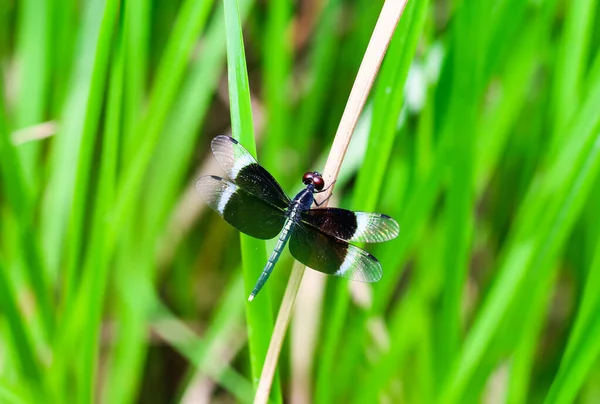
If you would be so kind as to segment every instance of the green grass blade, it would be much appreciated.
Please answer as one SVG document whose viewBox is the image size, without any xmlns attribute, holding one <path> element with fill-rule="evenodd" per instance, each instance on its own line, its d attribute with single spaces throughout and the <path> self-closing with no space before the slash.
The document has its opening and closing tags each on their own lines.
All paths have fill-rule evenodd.
<svg viewBox="0 0 600 404">
<path fill-rule="evenodd" d="M 96 0 L 86 3 L 82 25 L 83 29 L 79 32 L 76 63 L 65 103 L 60 114 L 60 126 L 58 134 L 53 140 L 49 158 L 49 173 L 41 210 L 41 239 L 43 243 L 43 252 L 52 275 L 56 275 L 63 251 L 61 248 L 68 220 L 72 199 L 74 193 L 77 161 L 86 114 L 86 106 L 88 102 L 91 89 L 91 79 L 96 57 L 96 47 L 100 30 L 101 20 L 97 16 L 102 15 L 104 7 L 104 1 Z"/>
<path fill-rule="evenodd" d="M 554 141 L 565 130 L 569 121 L 574 114 L 584 92 L 583 78 L 591 51 L 590 46 L 592 39 L 593 22 L 598 1 L 590 0 L 576 0 L 568 3 L 565 25 L 560 44 L 556 65 L 556 73 L 554 77 L 553 95 L 554 129 L 553 135 Z"/>
<path fill-rule="evenodd" d="M 516 296 L 517 286 L 522 286 L 530 270 L 535 274 L 530 280 L 540 284 L 539 276 L 550 276 L 552 265 L 566 238 L 572 228 L 574 222 L 589 191 L 590 185 L 595 176 L 600 158 L 593 129 L 598 123 L 599 118 L 595 111 L 595 107 L 600 101 L 600 69 L 596 69 L 593 81 L 594 85 L 589 90 L 585 101 L 572 125 L 563 147 L 550 155 L 547 174 L 542 182 L 533 183 L 523 204 L 511 239 L 503 260 L 498 277 L 465 343 L 465 347 L 443 395 L 445 402 L 455 402 L 460 399 L 469 380 L 485 353 L 487 346 Z M 529 289 L 525 288 L 521 292 L 527 294 L 531 293 Z"/>
<path fill-rule="evenodd" d="M 67 238 L 68 245 L 65 270 L 63 304 L 66 314 L 64 328 L 57 345 L 58 359 L 55 363 L 55 369 L 59 369 L 54 376 L 55 386 L 60 386 L 71 365 L 80 366 L 83 371 L 79 372 L 75 390 L 78 400 L 82 402 L 92 401 L 96 372 L 95 359 L 99 319 L 103 306 L 101 302 L 105 287 L 108 256 L 102 253 L 101 244 L 105 236 L 105 221 L 106 210 L 111 196 L 106 192 L 114 187 L 114 172 L 116 164 L 115 144 L 119 131 L 114 122 L 120 120 L 115 115 L 115 107 L 121 107 L 115 98 L 114 86 L 112 86 L 107 126 L 112 133 L 103 137 L 101 171 L 100 169 L 99 188 L 94 193 L 95 217 L 90 225 L 91 235 L 84 244 L 84 227 L 87 223 L 87 201 L 92 190 L 88 188 L 90 184 L 90 173 L 94 158 L 93 152 L 97 136 L 97 128 L 100 117 L 111 49 L 118 16 L 118 1 L 109 1 L 103 11 L 89 93 L 78 159 L 75 191 Z M 62 362 L 64 350 L 72 350 L 73 340 L 68 338 L 77 338 L 79 342 L 80 354 L 78 363 Z M 79 258 L 88 254 L 95 266 L 91 267 Z M 82 326 L 86 321 L 76 314 L 84 310 L 89 324 Z M 86 333 L 76 333 L 73 329 L 85 329 Z M 84 270 L 77 271 L 82 265 Z M 98 282 L 90 282 L 91 278 Z M 77 295 L 75 289 L 77 283 Z"/>
<path fill-rule="evenodd" d="M 9 328 L 11 332 L 11 338 L 16 351 L 16 356 L 22 373 L 29 386 L 39 389 L 42 387 L 42 366 L 36 354 L 34 346 L 29 334 L 28 325 L 18 306 L 13 289 L 11 291 L 12 281 L 8 278 L 5 266 L 0 261 L 0 307 L 8 323 Z"/>
<path fill-rule="evenodd" d="M 22 1 L 20 15 L 17 57 L 22 65 L 21 78 L 19 85 L 18 105 L 15 116 L 15 125 L 17 129 L 42 122 L 46 112 L 48 96 L 48 82 L 50 70 L 49 57 L 51 50 L 50 20 L 51 14 L 49 13 L 50 1 L 45 0 L 41 1 Z M 40 178 L 37 161 L 39 157 L 40 147 L 39 142 L 29 142 L 18 149 L 22 160 L 25 178 L 30 185 L 37 184 Z"/>
<path fill-rule="evenodd" d="M 311 140 L 318 130 L 320 120 L 327 111 L 326 104 L 330 95 L 323 91 L 331 81 L 335 72 L 336 57 L 340 53 L 336 42 L 340 39 L 336 31 L 331 27 L 336 27 L 339 22 L 342 11 L 341 0 L 329 0 L 325 5 L 318 22 L 311 49 L 310 64 L 308 73 L 312 80 L 308 83 L 305 96 L 298 108 L 298 118 L 295 127 L 295 136 L 288 141 L 296 145 L 299 155 L 306 155 Z"/>
<path fill-rule="evenodd" d="M 519 335 L 518 341 L 513 356 L 510 368 L 510 374 L 509 387 L 507 397 L 507 402 L 522 403 L 526 403 L 531 381 L 531 372 L 536 353 L 536 344 L 539 339 L 545 319 L 544 314 L 547 308 L 549 298 L 553 291 L 552 284 L 557 280 L 552 275 L 540 280 L 541 282 L 538 287 L 533 290 L 533 293 L 528 293 L 528 306 L 520 310 L 520 313 L 514 315 L 515 318 L 523 319 L 523 324 L 529 325 Z"/>
<path fill-rule="evenodd" d="M 571 333 L 565 353 L 562 359 L 560 369 L 553 382 L 545 402 L 552 403 L 573 402 L 585 379 L 600 354 L 600 345 L 597 340 L 600 335 L 600 317 L 596 315 L 600 307 L 600 255 L 600 245 L 597 245 L 595 257 L 590 269 L 587 280 L 581 305 L 577 315 L 576 321 Z"/>
<path fill-rule="evenodd" d="M 252 154 L 256 155 L 250 95 L 242 33 L 241 22 L 237 0 L 224 0 L 226 36 L 230 110 L 232 133 Z M 246 311 L 249 340 L 252 375 L 255 388 L 261 373 L 273 328 L 273 320 L 270 295 L 267 290 L 263 290 L 261 294 L 251 302 L 246 302 Z M 241 240 L 242 258 L 244 273 L 244 282 L 246 295 L 250 294 L 261 273 L 266 260 L 265 242 L 240 234 Z M 276 373 L 271 395 L 277 402 L 281 402 L 281 394 L 278 373 Z"/>
<path fill-rule="evenodd" d="M 427 2 L 417 2 L 411 1 L 407 5 L 389 47 L 379 75 L 373 103 L 378 114 L 374 114 L 365 157 L 359 172 L 353 198 L 353 208 L 362 211 L 375 211 L 385 177 L 385 172 L 391 153 L 396 134 L 398 119 L 404 103 L 404 85 L 415 51 L 417 42 L 422 32 Z M 349 294 L 347 284 L 336 285 L 336 291 L 332 311 L 328 318 L 324 339 L 323 353 L 319 361 L 318 376 L 315 394 L 318 402 L 331 402 L 334 390 L 328 382 L 336 372 L 335 367 L 336 359 L 343 335 L 342 331 L 349 309 Z M 351 354 L 358 353 L 357 349 L 350 348 L 344 352 Z"/>
<path fill-rule="evenodd" d="M 96 47 L 96 55 L 91 80 L 89 97 L 86 103 L 85 116 L 78 154 L 76 182 L 72 203 L 72 209 L 70 213 L 67 238 L 67 252 L 64 279 L 64 296 L 67 306 L 74 297 L 75 285 L 79 282 L 81 274 L 76 271 L 81 265 L 79 258 L 84 250 L 84 227 L 86 223 L 86 209 L 88 205 L 89 186 L 91 182 L 91 170 L 94 158 L 93 154 L 97 136 L 97 130 L 104 99 L 103 95 L 106 85 L 110 54 L 113 44 L 113 40 L 118 14 L 118 0 L 107 2 L 102 14 L 103 17 Z"/>
<path fill-rule="evenodd" d="M 26 388 L 22 388 L 16 387 L 10 382 L 4 380 L 0 380 L 0 399 L 4 402 L 15 404 L 24 404 L 29 403 L 34 401 L 30 393 Z"/>
<path fill-rule="evenodd" d="M 446 273 L 442 295 L 442 304 L 439 345 L 440 349 L 439 355 L 440 365 L 438 371 L 440 375 L 445 374 L 449 365 L 458 353 L 463 330 L 462 305 L 464 284 L 470 266 L 471 244 L 474 222 L 474 175 L 476 118 L 480 108 L 472 101 L 479 99 L 481 95 L 480 71 L 484 47 L 482 42 L 487 33 L 487 15 L 477 1 L 472 2 L 466 1 L 461 5 L 456 13 L 453 30 L 454 49 L 453 60 L 453 88 L 450 97 L 450 105 L 446 119 L 451 138 L 450 155 L 447 159 L 449 166 L 449 174 L 444 212 L 447 245 L 444 252 Z"/>
<path fill-rule="evenodd" d="M 131 140 L 137 147 L 130 151 L 132 155 L 124 155 L 123 160 L 128 162 L 120 181 L 114 211 L 114 220 L 110 235 L 109 244 L 114 245 L 118 229 L 135 210 L 141 185 L 152 157 L 156 151 L 159 140 L 170 111 L 173 106 L 184 75 L 195 40 L 203 29 L 207 20 L 212 4 L 211 0 L 198 1 L 192 0 L 187 0 L 181 7 L 156 75 L 154 86 L 151 93 L 148 108 L 140 124 L 136 127 Z"/>
<path fill-rule="evenodd" d="M 191 186 L 187 177 L 190 164 L 194 155 L 194 144 L 197 140 L 200 129 L 206 119 L 210 104 L 224 67 L 226 49 L 225 45 L 223 7 L 217 7 L 204 37 L 203 50 L 195 63 L 190 67 L 191 71 L 182 86 L 182 92 L 178 98 L 159 141 L 154 160 L 166 163 L 153 165 L 147 180 L 147 189 L 151 190 L 144 208 L 145 215 L 144 223 L 150 233 L 154 235 L 160 231 L 172 208 L 185 179 L 186 188 Z M 255 0 L 243 0 L 239 2 L 242 21 L 246 18 Z M 172 141 L 176 134 L 178 142 Z M 157 195 L 155 189 L 162 189 Z"/>
<path fill-rule="evenodd" d="M 148 326 L 151 321 L 151 310 L 154 292 L 151 288 L 150 280 L 143 271 L 150 267 L 148 257 L 141 257 L 136 249 L 133 235 L 128 235 L 122 242 L 116 254 L 116 266 L 123 270 L 115 274 L 115 292 L 117 299 L 115 306 L 119 325 L 118 338 L 112 352 L 111 365 L 115 369 L 112 375 L 108 376 L 108 381 L 112 383 L 105 391 L 104 403 L 133 403 L 140 396 L 144 364 L 150 348 L 147 343 Z M 128 222 L 126 227 L 133 228 L 132 224 Z"/>
<path fill-rule="evenodd" d="M 264 31 L 263 48 L 264 67 L 263 72 L 263 87 L 266 119 L 265 126 L 265 136 L 264 157 L 261 162 L 267 167 L 273 167 L 272 173 L 275 177 L 289 180 L 293 170 L 279 169 L 284 166 L 287 154 L 286 149 L 291 149 L 292 145 L 289 140 L 290 101 L 291 97 L 290 85 L 291 71 L 291 64 L 293 60 L 292 45 L 289 36 L 291 25 L 291 3 L 284 1 L 268 2 L 266 27 Z"/>
<path fill-rule="evenodd" d="M 49 103 L 48 108 L 52 117 L 60 117 L 64 118 L 69 115 L 65 106 L 67 95 L 73 97 L 77 91 L 84 91 L 85 81 L 78 82 L 83 76 L 75 77 L 75 72 L 85 75 L 89 74 L 83 66 L 89 61 L 90 53 L 86 53 L 84 48 L 77 48 L 77 41 L 87 44 L 91 44 L 91 36 L 84 40 L 84 37 L 94 35 L 97 29 L 97 21 L 89 21 L 89 25 L 81 26 L 83 17 L 79 14 L 84 14 L 78 2 L 71 0 L 52 0 L 49 9 L 49 45 L 52 50 L 49 54 L 51 68 L 49 89 Z M 80 36 L 82 31 L 86 33 Z M 80 90 L 75 90 L 78 86 Z"/>
<path fill-rule="evenodd" d="M 95 387 L 99 362 L 101 329 L 106 287 L 109 279 L 110 257 L 106 250 L 107 242 L 107 234 L 106 229 L 111 219 L 111 214 L 110 210 L 113 203 L 119 152 L 119 137 L 121 133 L 122 105 L 122 98 L 124 79 L 124 55 L 122 38 L 118 38 L 115 48 L 114 62 L 111 67 L 107 99 L 106 128 L 102 141 L 102 151 L 98 186 L 94 195 L 95 207 L 93 214 L 91 226 L 93 233 L 89 240 L 87 255 L 80 286 L 84 290 L 88 290 L 79 301 L 80 306 L 87 308 L 83 328 L 87 331 L 81 340 L 83 363 L 83 368 L 87 370 L 84 375 L 83 394 L 82 400 L 95 395 Z"/>
<path fill-rule="evenodd" d="M 137 145 L 133 142 L 135 130 L 143 110 L 146 92 L 146 86 L 148 79 L 150 43 L 151 20 L 151 2 L 142 0 L 132 0 L 125 3 L 124 16 L 124 26 L 126 46 L 127 50 L 125 63 L 126 71 L 124 106 L 124 130 L 123 155 L 131 156 Z"/>
<path fill-rule="evenodd" d="M 242 327 L 244 312 L 244 286 L 242 273 L 237 273 L 234 277 L 217 308 L 210 323 L 210 328 L 205 332 L 203 337 L 190 346 L 173 341 L 173 346 L 190 360 L 192 374 L 187 378 L 190 383 L 195 379 L 194 374 L 199 375 L 203 373 L 216 378 L 221 385 L 235 395 L 237 399 L 243 402 L 250 402 L 253 394 L 252 385 L 248 380 L 242 380 L 236 384 L 230 383 L 231 378 L 223 378 L 219 364 L 221 360 L 218 355 L 224 350 L 234 334 L 238 332 L 238 328 Z M 191 389 L 195 386 L 188 384 L 185 389 Z"/>
<path fill-rule="evenodd" d="M 187 0 L 168 2 L 101 0 L 0 0 L 0 402 L 100 402 L 193 401 L 199 392 L 205 401 L 251 401 L 273 329 L 274 302 L 281 298 L 291 256 L 287 251 L 271 280 L 251 304 L 244 303 L 275 242 L 243 238 L 201 203 L 192 186 L 199 169 L 221 175 L 208 146 L 212 136 L 229 131 L 256 155 L 254 131 L 259 139 L 258 159 L 292 195 L 302 187 L 297 175 L 324 166 L 322 151 L 335 131 L 383 2 L 334 0 L 321 1 Z M 401 232 L 394 241 L 362 246 L 380 260 L 385 274 L 380 282 L 367 286 L 306 272 L 301 290 L 310 301 L 298 302 L 293 336 L 266 370 L 278 370 L 271 401 L 363 402 L 599 402 L 600 244 L 600 114 L 599 0 L 495 0 L 491 6 L 472 0 L 437 2 L 410 1 L 362 115 L 339 176 L 332 203 L 342 207 L 386 213 L 399 221 Z"/>
<path fill-rule="evenodd" d="M 54 307 L 51 296 L 45 263 L 41 254 L 34 227 L 32 191 L 28 183 L 16 149 L 10 139 L 4 106 L 3 87 L 0 84 L 0 157 L 0 170 L 1 186 L 8 205 L 19 223 L 18 235 L 20 247 L 19 251 L 25 265 L 24 270 L 34 294 L 34 298 L 37 304 L 35 308 L 39 315 L 44 329 L 44 333 L 47 338 L 51 336 L 54 324 L 52 313 Z"/>
</svg>

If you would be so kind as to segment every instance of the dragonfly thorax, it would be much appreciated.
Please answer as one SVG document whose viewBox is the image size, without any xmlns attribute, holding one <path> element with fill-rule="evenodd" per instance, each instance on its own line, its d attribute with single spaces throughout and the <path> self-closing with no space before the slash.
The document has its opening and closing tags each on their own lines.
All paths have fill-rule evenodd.
<svg viewBox="0 0 600 404">
<path fill-rule="evenodd" d="M 314 186 L 310 183 L 304 190 L 300 191 L 292 201 L 289 208 L 297 207 L 296 208 L 304 211 L 309 210 L 312 205 L 314 201 L 314 195 L 313 197 L 314 190 Z"/>
</svg>

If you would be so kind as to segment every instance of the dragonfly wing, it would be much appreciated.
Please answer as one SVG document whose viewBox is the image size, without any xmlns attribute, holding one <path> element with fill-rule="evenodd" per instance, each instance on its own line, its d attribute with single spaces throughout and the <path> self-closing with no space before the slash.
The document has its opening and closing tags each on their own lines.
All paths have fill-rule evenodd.
<svg viewBox="0 0 600 404">
<path fill-rule="evenodd" d="M 399 226 L 397 222 L 389 216 L 378 213 L 357 212 L 336 208 L 323 208 L 321 209 L 312 209 L 308 211 L 302 212 L 301 217 L 303 222 L 322 231 L 327 234 L 343 240 L 354 242 L 366 242 L 371 243 L 387 241 L 395 238 L 399 233 Z"/>
<path fill-rule="evenodd" d="M 331 236 L 313 227 L 298 222 L 292 231 L 290 242 L 290 252 L 300 262 L 316 270 L 327 274 L 363 282 L 376 282 L 380 280 L 383 272 L 381 265 L 375 257 L 367 252 L 342 240 Z"/>
<path fill-rule="evenodd" d="M 214 155 L 219 164 L 227 174 L 239 187 L 261 199 L 269 202 L 283 209 L 288 207 L 290 200 L 281 187 L 269 172 L 261 166 L 258 163 L 250 153 L 236 140 L 228 136 L 221 135 L 216 137 L 212 140 L 211 147 Z"/>
<path fill-rule="evenodd" d="M 196 183 L 196 189 L 207 204 L 230 224 L 240 231 L 253 237 L 261 239 L 271 239 L 279 234 L 285 222 L 285 210 L 271 204 L 229 181 L 220 177 L 210 175 L 199 178 Z"/>
</svg>

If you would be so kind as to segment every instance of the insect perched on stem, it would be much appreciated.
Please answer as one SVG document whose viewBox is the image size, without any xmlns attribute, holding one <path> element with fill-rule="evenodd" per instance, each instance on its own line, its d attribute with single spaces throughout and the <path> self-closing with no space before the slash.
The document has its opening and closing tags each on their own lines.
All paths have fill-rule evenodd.
<svg viewBox="0 0 600 404">
<path fill-rule="evenodd" d="M 318 206 L 313 195 L 328 190 L 319 172 L 306 172 L 302 178 L 305 188 L 291 200 L 270 173 L 256 162 L 252 155 L 233 138 L 221 135 L 214 138 L 211 145 L 214 156 L 233 182 L 217 176 L 210 175 L 199 178 L 196 183 L 196 188 L 206 203 L 230 224 L 243 233 L 259 239 L 271 239 L 279 235 L 278 241 L 248 300 L 252 301 L 267 280 L 288 241 L 291 254 L 301 263 L 323 273 L 363 282 L 376 282 L 382 278 L 382 268 L 375 256 L 347 242 L 382 242 L 395 238 L 399 231 L 399 224 L 391 217 L 377 213 L 355 212 L 337 208 L 323 208 L 311 209 L 313 203 Z"/>
</svg>

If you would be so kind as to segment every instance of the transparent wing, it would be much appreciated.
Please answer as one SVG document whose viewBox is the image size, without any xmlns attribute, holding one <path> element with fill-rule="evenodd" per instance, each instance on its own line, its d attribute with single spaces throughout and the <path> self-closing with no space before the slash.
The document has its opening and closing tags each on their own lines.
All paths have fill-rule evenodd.
<svg viewBox="0 0 600 404">
<path fill-rule="evenodd" d="M 363 250 L 344 241 L 326 234 L 315 228 L 298 222 L 293 229 L 290 241 L 290 252 L 300 262 L 316 270 L 327 274 L 363 282 L 376 282 L 380 280 L 383 272 L 381 265 L 374 256 Z"/>
<path fill-rule="evenodd" d="M 236 140 L 228 136 L 220 135 L 213 139 L 211 145 L 212 151 L 217 161 L 233 182 L 250 194 L 267 201 L 277 206 L 286 209 L 290 200 L 277 182 L 269 172 L 261 166 L 258 163 L 250 153 Z"/>
<path fill-rule="evenodd" d="M 285 211 L 247 192 L 233 183 L 217 176 L 204 176 L 198 179 L 195 186 L 200 195 L 209 206 L 226 220 L 230 224 L 240 231 L 253 237 L 261 239 L 271 239 L 279 234 L 285 222 Z"/>
<path fill-rule="evenodd" d="M 355 242 L 366 242 L 371 243 L 388 241 L 395 238 L 399 233 L 399 226 L 397 222 L 389 216 L 378 213 L 358 212 L 353 212 L 348 210 L 336 208 L 324 208 L 322 209 L 312 209 L 301 214 L 302 221 L 319 229 L 325 233 L 340 239 Z"/>
</svg>

